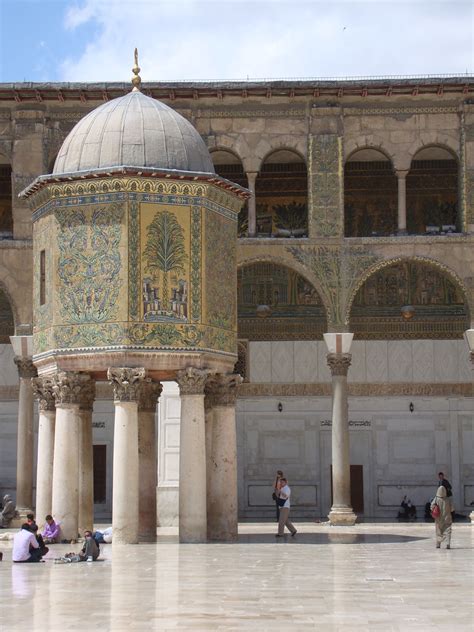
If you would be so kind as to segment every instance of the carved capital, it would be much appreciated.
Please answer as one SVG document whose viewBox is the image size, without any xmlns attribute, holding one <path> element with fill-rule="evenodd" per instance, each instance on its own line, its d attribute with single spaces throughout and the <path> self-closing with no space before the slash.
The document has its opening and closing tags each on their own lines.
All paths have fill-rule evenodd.
<svg viewBox="0 0 474 632">
<path fill-rule="evenodd" d="M 236 396 L 237 392 L 236 387 L 243 382 L 242 377 L 238 374 L 216 374 L 210 379 L 206 385 L 206 399 L 208 399 L 208 406 L 235 406 Z"/>
<path fill-rule="evenodd" d="M 108 369 L 107 377 L 114 390 L 114 400 L 117 402 L 137 402 L 139 398 L 141 387 L 145 378 L 146 372 L 143 367 L 132 368 L 126 367 L 112 367 Z"/>
<path fill-rule="evenodd" d="M 85 373 L 73 372 L 67 372 L 59 372 L 52 377 L 52 387 L 53 393 L 56 403 L 56 407 L 66 405 L 78 405 L 82 407 L 84 404 L 84 400 L 90 392 L 91 384 L 91 379 L 89 375 Z"/>
<path fill-rule="evenodd" d="M 155 412 L 157 403 L 163 389 L 163 385 L 159 382 L 153 382 L 150 378 L 146 378 L 142 383 L 139 393 L 138 402 L 138 412 Z"/>
<path fill-rule="evenodd" d="M 93 411 L 93 404 L 95 399 L 96 389 L 95 381 L 91 379 L 90 381 L 84 383 L 81 392 L 81 396 L 79 404 L 80 409 L 86 411 Z"/>
<path fill-rule="evenodd" d="M 329 367 L 331 371 L 331 376 L 347 376 L 348 372 L 351 362 L 352 355 L 348 353 L 328 353 L 327 356 L 327 362 Z"/>
<path fill-rule="evenodd" d="M 15 356 L 14 361 L 18 369 L 20 379 L 21 378 L 32 378 L 37 377 L 37 370 L 33 363 L 32 358 L 30 357 Z"/>
<path fill-rule="evenodd" d="M 189 367 L 185 369 L 177 372 L 176 380 L 179 386 L 181 396 L 186 395 L 204 394 L 205 383 L 208 376 L 208 372 L 204 370 Z"/>
<path fill-rule="evenodd" d="M 40 411 L 55 411 L 55 401 L 53 393 L 53 383 L 51 378 L 43 377 L 32 378 L 32 388 L 35 397 L 38 401 Z"/>
</svg>

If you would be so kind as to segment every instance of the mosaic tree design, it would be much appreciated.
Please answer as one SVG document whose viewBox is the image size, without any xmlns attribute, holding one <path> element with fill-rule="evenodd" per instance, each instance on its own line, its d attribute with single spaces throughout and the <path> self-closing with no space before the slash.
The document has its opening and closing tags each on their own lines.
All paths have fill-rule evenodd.
<svg viewBox="0 0 474 632">
<path fill-rule="evenodd" d="M 169 291 L 168 286 L 169 278 L 172 272 L 178 273 L 183 272 L 188 258 L 185 245 L 184 231 L 173 213 L 166 211 L 157 213 L 147 230 L 147 241 L 143 256 L 146 263 L 145 270 L 150 273 L 157 279 L 161 273 L 162 283 L 162 309 L 167 310 L 169 303 Z"/>
</svg>

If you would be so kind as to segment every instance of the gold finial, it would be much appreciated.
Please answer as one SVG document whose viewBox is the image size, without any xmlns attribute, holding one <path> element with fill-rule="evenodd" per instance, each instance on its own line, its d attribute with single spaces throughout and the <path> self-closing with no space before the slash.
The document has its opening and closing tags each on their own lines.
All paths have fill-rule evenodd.
<svg viewBox="0 0 474 632">
<path fill-rule="evenodd" d="M 141 69 L 138 65 L 138 50 L 139 49 L 135 48 L 134 53 L 134 66 L 132 69 L 132 73 L 133 71 L 134 75 L 131 80 L 133 87 L 132 91 L 140 91 L 141 79 L 139 73 Z"/>
</svg>

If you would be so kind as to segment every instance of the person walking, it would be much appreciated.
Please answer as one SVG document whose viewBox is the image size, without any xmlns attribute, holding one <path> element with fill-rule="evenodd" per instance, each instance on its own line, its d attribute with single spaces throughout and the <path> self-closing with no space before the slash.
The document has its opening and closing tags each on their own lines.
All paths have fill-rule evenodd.
<svg viewBox="0 0 474 632">
<path fill-rule="evenodd" d="M 280 512 L 280 506 L 278 501 L 279 493 L 279 483 L 283 476 L 283 471 L 279 470 L 277 470 L 275 479 L 274 484 L 273 486 L 274 490 L 272 494 L 272 497 L 275 502 L 276 508 L 276 521 L 279 522 Z"/>
<path fill-rule="evenodd" d="M 279 482 L 279 493 L 278 495 L 280 507 L 278 530 L 276 537 L 284 537 L 284 530 L 285 526 L 291 532 L 291 536 L 295 536 L 297 532 L 296 529 L 289 519 L 290 505 L 291 489 L 286 478 L 282 477 Z"/>
<path fill-rule="evenodd" d="M 439 472 L 438 476 L 439 480 L 439 485 L 445 487 L 447 495 L 447 498 L 452 516 L 454 522 L 454 502 L 452 490 L 452 486 L 448 480 L 445 477 L 443 472 Z"/>
<path fill-rule="evenodd" d="M 435 521 L 436 535 L 436 548 L 441 548 L 441 544 L 443 540 L 446 540 L 446 548 L 450 549 L 452 526 L 451 504 L 447 496 L 447 491 L 445 485 L 440 485 L 437 490 L 435 498 L 432 501 L 430 506 L 433 517 Z M 436 505 L 439 510 L 438 515 L 432 513 Z"/>
</svg>

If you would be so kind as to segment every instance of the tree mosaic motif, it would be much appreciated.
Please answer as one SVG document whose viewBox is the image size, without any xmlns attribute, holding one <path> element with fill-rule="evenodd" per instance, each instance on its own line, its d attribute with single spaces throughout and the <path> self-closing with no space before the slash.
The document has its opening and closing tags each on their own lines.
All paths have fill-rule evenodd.
<svg viewBox="0 0 474 632">
<path fill-rule="evenodd" d="M 184 274 L 188 257 L 186 252 L 184 231 L 173 213 L 166 211 L 157 213 L 147 229 L 147 241 L 143 256 L 146 263 L 145 271 L 150 273 L 158 282 L 161 274 L 161 311 L 163 316 L 173 317 L 173 313 L 170 307 L 169 282 L 171 273 Z M 180 293 L 187 297 L 187 291 L 184 280 L 179 280 Z"/>
</svg>

